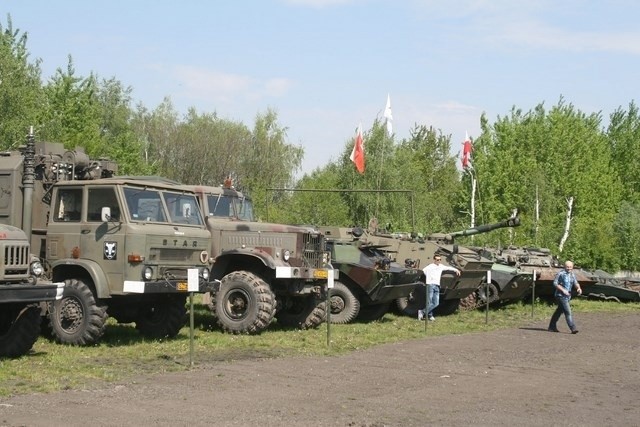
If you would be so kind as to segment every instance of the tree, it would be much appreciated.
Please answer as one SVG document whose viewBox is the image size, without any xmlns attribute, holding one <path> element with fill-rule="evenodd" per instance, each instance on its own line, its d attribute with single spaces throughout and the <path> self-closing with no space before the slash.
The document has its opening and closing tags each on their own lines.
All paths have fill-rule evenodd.
<svg viewBox="0 0 640 427">
<path fill-rule="evenodd" d="M 44 98 L 41 81 L 40 59 L 30 63 L 27 47 L 27 33 L 21 33 L 19 29 L 14 29 L 9 15 L 6 26 L 0 25 L 0 118 L 0 143 L 3 148 L 16 147 L 24 143 L 30 126 L 38 126 L 38 112 L 42 107 Z"/>
<path fill-rule="evenodd" d="M 474 161 L 480 188 L 480 205 L 483 215 L 506 214 L 516 207 L 521 209 L 523 225 L 515 231 L 516 244 L 528 245 L 534 242 L 558 250 L 565 225 L 568 198 L 575 199 L 567 243 L 562 255 L 586 266 L 602 266 L 615 264 L 615 248 L 611 239 L 613 221 L 621 199 L 621 186 L 611 166 L 611 155 L 606 138 L 601 129 L 601 118 L 599 114 L 584 114 L 562 100 L 547 113 L 542 104 L 525 114 L 514 108 L 510 116 L 498 119 L 492 127 L 486 120 L 482 120 L 483 134 L 475 142 Z M 541 207 L 540 224 L 534 224 L 533 209 L 537 193 Z M 535 236 L 536 225 L 540 226 L 540 234 Z"/>
</svg>

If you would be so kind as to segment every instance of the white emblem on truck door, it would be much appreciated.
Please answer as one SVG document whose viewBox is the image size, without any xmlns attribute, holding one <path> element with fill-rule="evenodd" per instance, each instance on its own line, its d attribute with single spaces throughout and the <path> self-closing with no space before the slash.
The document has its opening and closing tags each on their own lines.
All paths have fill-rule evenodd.
<svg viewBox="0 0 640 427">
<path fill-rule="evenodd" d="M 104 259 L 111 260 L 115 260 L 117 256 L 117 242 L 104 242 Z"/>
</svg>

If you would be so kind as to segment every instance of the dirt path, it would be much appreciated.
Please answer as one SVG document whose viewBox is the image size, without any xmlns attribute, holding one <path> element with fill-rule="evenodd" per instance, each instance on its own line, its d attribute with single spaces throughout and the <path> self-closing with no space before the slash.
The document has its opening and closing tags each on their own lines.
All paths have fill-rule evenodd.
<svg viewBox="0 0 640 427">
<path fill-rule="evenodd" d="M 67 391 L 43 395 L 28 395 L 0 399 L 0 426 L 98 426 L 131 425 L 179 426 L 194 425 L 237 426 L 339 426 L 362 427 L 444 425 L 516 425 L 545 426 L 552 424 L 569 426 L 636 425 L 640 422 L 640 313 L 614 315 L 577 313 L 576 317 L 582 332 L 576 335 L 548 333 L 544 324 L 486 333 L 428 338 L 379 347 L 342 356 L 229 362 L 201 366 L 189 372 L 154 376 L 97 390 Z"/>
</svg>

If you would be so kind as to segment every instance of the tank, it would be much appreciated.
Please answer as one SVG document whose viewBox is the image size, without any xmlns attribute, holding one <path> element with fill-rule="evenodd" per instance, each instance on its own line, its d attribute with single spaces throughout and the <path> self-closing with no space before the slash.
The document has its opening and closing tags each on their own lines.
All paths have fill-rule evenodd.
<svg viewBox="0 0 640 427">
<path fill-rule="evenodd" d="M 522 247 L 510 246 L 503 249 L 489 248 L 476 248 L 482 256 L 490 258 L 498 264 L 513 267 L 520 271 L 532 274 L 535 272 L 535 288 L 524 294 L 523 298 L 530 296 L 531 292 L 535 292 L 535 296 L 542 298 L 549 299 L 553 298 L 554 290 L 553 281 L 558 272 L 563 269 L 563 265 L 555 255 L 548 248 L 530 247 Z M 598 282 L 598 278 L 593 274 L 577 266 L 573 269 L 577 279 L 580 284 L 584 294 L 588 293 L 591 286 Z"/>
<path fill-rule="evenodd" d="M 370 222 L 368 229 L 364 231 L 361 241 L 378 246 L 395 261 L 414 268 L 422 269 L 428 265 L 436 254 L 441 256 L 444 264 L 452 266 L 460 270 L 461 274 L 457 276 L 450 272 L 444 272 L 441 279 L 441 287 L 440 304 L 436 310 L 436 314 L 443 315 L 454 313 L 460 306 L 460 301 L 477 291 L 480 286 L 486 281 L 487 272 L 491 270 L 494 262 L 468 247 L 456 244 L 454 239 L 464 236 L 470 236 L 491 231 L 502 228 L 520 226 L 520 220 L 516 217 L 511 217 L 506 220 L 495 223 L 483 225 L 463 230 L 446 233 L 433 233 L 424 238 L 414 235 L 391 234 L 378 229 L 375 219 Z M 408 297 L 398 298 L 395 302 L 399 311 L 405 315 L 416 316 L 419 309 L 423 309 L 426 304 L 424 286 L 418 286 Z"/>
<path fill-rule="evenodd" d="M 640 279 L 631 277 L 616 277 L 605 271 L 601 270 L 596 270 L 592 273 L 597 279 L 596 283 L 588 287 L 582 294 L 591 299 L 613 300 L 619 302 L 640 302 Z"/>
<path fill-rule="evenodd" d="M 328 227 L 318 227 L 327 239 L 327 248 L 331 253 L 331 263 L 334 269 L 339 270 L 339 280 L 335 281 L 330 296 L 330 323 L 346 324 L 355 321 L 366 321 L 379 320 L 389 309 L 392 301 L 410 296 L 415 287 L 421 284 L 420 279 L 423 274 L 420 269 L 404 266 L 392 260 L 379 247 L 362 242 L 360 238 L 363 234 L 362 228 Z"/>
</svg>

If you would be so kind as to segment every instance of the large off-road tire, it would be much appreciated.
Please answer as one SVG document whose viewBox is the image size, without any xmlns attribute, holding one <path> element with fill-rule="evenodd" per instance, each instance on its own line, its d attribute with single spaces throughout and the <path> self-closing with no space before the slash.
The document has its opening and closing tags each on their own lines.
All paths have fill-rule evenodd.
<svg viewBox="0 0 640 427">
<path fill-rule="evenodd" d="M 186 296 L 180 295 L 171 295 L 160 300 L 147 304 L 140 308 L 136 322 L 136 328 L 144 337 L 158 339 L 175 337 L 186 323 Z"/>
<path fill-rule="evenodd" d="M 484 283 L 478 287 L 477 294 L 479 299 L 479 303 L 483 305 L 487 303 L 487 298 L 489 304 L 499 301 L 499 291 L 497 286 L 493 283 L 486 284 Z M 488 298 L 486 297 L 487 291 L 488 286 Z"/>
<path fill-rule="evenodd" d="M 326 301 L 317 298 L 312 294 L 307 296 L 286 298 L 282 303 L 282 307 L 276 312 L 276 317 L 279 324 L 285 327 L 292 327 L 302 329 L 310 329 L 318 327 L 326 318 Z"/>
<path fill-rule="evenodd" d="M 338 281 L 334 281 L 334 287 L 330 291 L 330 322 L 333 324 L 347 324 L 353 322 L 361 309 L 359 300 L 346 285 Z"/>
<path fill-rule="evenodd" d="M 371 305 L 361 305 L 360 310 L 356 318 L 357 321 L 364 322 L 368 322 L 377 321 L 383 318 L 385 314 L 389 311 L 390 307 L 390 303 L 388 301 L 387 303 Z"/>
<path fill-rule="evenodd" d="M 426 305 L 426 287 L 423 283 L 422 285 L 416 285 L 415 287 L 409 295 L 409 296 L 396 299 L 396 305 L 398 310 L 400 314 L 405 315 L 411 317 L 417 317 L 418 310 L 424 309 Z"/>
<path fill-rule="evenodd" d="M 440 300 L 440 304 L 434 309 L 434 314 L 442 316 L 443 315 L 449 315 L 455 313 L 459 308 L 461 299 L 457 298 L 459 299 Z"/>
<path fill-rule="evenodd" d="M 275 296 L 267 283 L 255 274 L 247 271 L 236 271 L 228 274 L 222 278 L 219 291 L 212 296 L 212 304 L 214 315 L 219 326 L 226 332 L 237 334 L 258 334 L 268 327 L 274 317 L 276 304 Z"/>
<path fill-rule="evenodd" d="M 41 318 L 40 317 L 40 308 L 36 305 L 12 304 L 4 304 L 0 306 L 0 358 L 14 358 L 28 353 L 38 338 L 40 331 Z"/>
<path fill-rule="evenodd" d="M 73 345 L 88 345 L 98 342 L 103 335 L 105 330 L 107 317 L 106 307 L 97 303 L 92 291 L 82 280 L 74 279 L 67 279 L 65 283 L 62 299 L 50 303 L 49 316 L 49 327 L 54 338 L 58 343 Z"/>
</svg>

